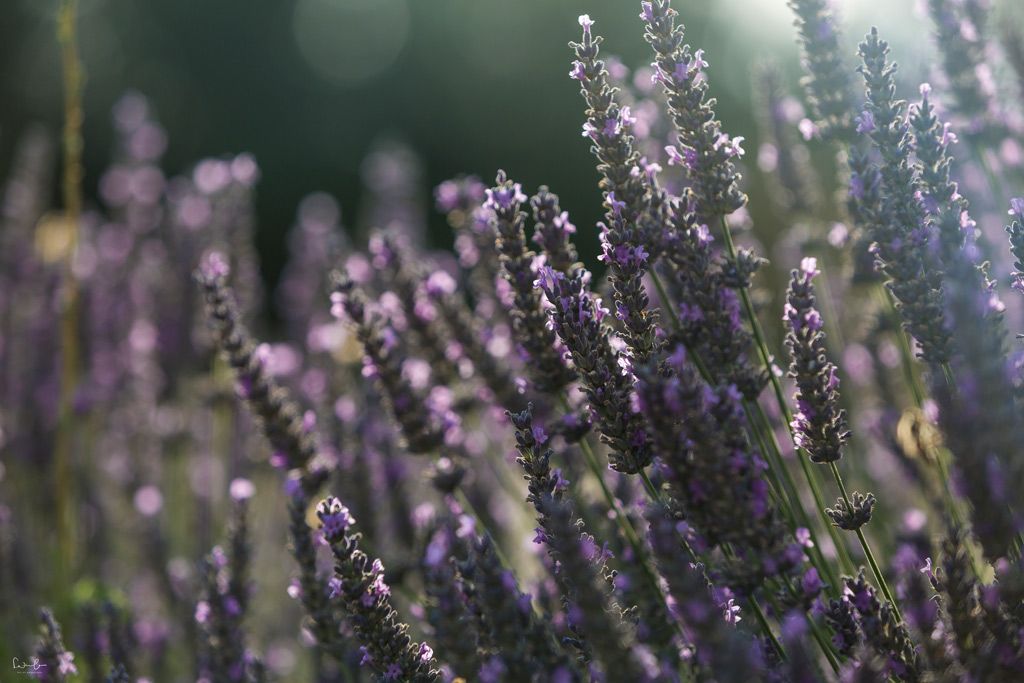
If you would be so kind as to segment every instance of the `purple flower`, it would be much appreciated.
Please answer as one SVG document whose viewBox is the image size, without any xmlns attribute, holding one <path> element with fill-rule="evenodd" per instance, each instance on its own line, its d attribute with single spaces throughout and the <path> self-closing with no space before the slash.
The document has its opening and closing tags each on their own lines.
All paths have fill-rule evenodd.
<svg viewBox="0 0 1024 683">
<path fill-rule="evenodd" d="M 205 624 L 209 619 L 211 611 L 209 603 L 202 599 L 201 601 L 197 602 L 194 614 L 195 621 L 200 624 Z"/>
<path fill-rule="evenodd" d="M 366 592 L 360 597 L 364 607 L 371 607 L 377 603 L 380 599 L 389 597 L 391 592 L 389 586 L 384 582 L 383 567 L 379 559 L 375 559 L 373 563 L 371 571 L 374 577 L 367 587 Z"/>
<path fill-rule="evenodd" d="M 552 470 L 553 490 L 556 493 L 561 493 L 568 489 L 569 481 L 563 477 L 562 472 L 560 468 L 556 468 Z"/>
<path fill-rule="evenodd" d="M 503 185 L 485 190 L 487 198 L 484 205 L 486 207 L 493 210 L 500 209 L 510 209 L 516 205 L 524 203 L 527 201 L 526 195 L 522 193 L 522 189 L 520 183 L 516 183 L 509 185 Z"/>
<path fill-rule="evenodd" d="M 798 123 L 798 129 L 805 141 L 809 141 L 819 135 L 819 128 L 811 119 L 805 118 Z"/>
<path fill-rule="evenodd" d="M 795 398 L 799 408 L 792 425 L 798 445 L 807 451 L 812 462 L 821 463 L 836 462 L 841 456 L 843 446 L 849 437 L 845 412 L 839 405 L 838 382 L 834 366 L 827 358 L 822 330 L 823 322 L 816 307 L 812 280 L 819 273 L 816 259 L 809 257 L 802 260 L 800 269 L 792 271 L 784 316 L 789 328 L 786 338 L 786 344 L 791 356 L 789 375 L 795 380 L 797 387 Z"/>
<path fill-rule="evenodd" d="M 78 671 L 74 663 L 74 654 L 69 651 L 65 651 L 58 654 L 58 670 L 60 674 L 65 676 L 76 675 Z"/>
<path fill-rule="evenodd" d="M 328 541 L 340 537 L 355 521 L 347 508 L 342 504 L 340 500 L 334 497 L 328 497 L 320 502 L 317 506 L 316 513 L 321 522 L 323 532 Z"/>
<path fill-rule="evenodd" d="M 801 587 L 804 594 L 805 598 L 812 598 L 817 596 L 823 589 L 824 585 L 815 567 L 810 567 L 804 574 L 801 581 Z"/>
<path fill-rule="evenodd" d="M 617 215 L 621 215 L 627 206 L 625 202 L 617 200 L 614 192 L 610 192 L 607 197 L 607 201 L 613 212 Z"/>
<path fill-rule="evenodd" d="M 242 501 L 250 499 L 255 494 L 255 488 L 250 480 L 242 478 L 235 478 L 230 485 L 230 494 L 231 498 L 237 501 Z"/>
<path fill-rule="evenodd" d="M 203 259 L 200 265 L 200 270 L 203 275 L 211 280 L 226 278 L 230 272 L 230 268 L 226 259 L 222 253 L 218 251 L 210 251 Z"/>
<path fill-rule="evenodd" d="M 664 146 L 664 149 L 668 156 L 668 166 L 686 166 L 686 161 L 683 156 L 676 147 L 672 145 Z"/>
<path fill-rule="evenodd" d="M 714 147 L 715 150 L 723 149 L 727 157 L 731 157 L 742 158 L 746 152 L 741 148 L 741 144 L 745 138 L 741 136 L 731 138 L 726 133 L 721 133 L 716 140 Z"/>
<path fill-rule="evenodd" d="M 821 273 L 820 272 L 817 267 L 817 259 L 813 257 L 806 257 L 801 260 L 800 269 L 805 281 L 809 282 L 814 277 Z"/>
<path fill-rule="evenodd" d="M 1007 213 L 1017 219 L 1024 221 L 1024 198 L 1011 198 L 1010 203 L 1011 208 Z"/>
<path fill-rule="evenodd" d="M 532 430 L 532 435 L 535 440 L 538 444 L 542 445 L 546 443 L 548 439 L 548 437 L 544 429 L 541 425 L 535 425 Z"/>
<path fill-rule="evenodd" d="M 874 116 L 870 111 L 865 110 L 860 115 L 855 118 L 856 126 L 856 132 L 863 134 L 873 132 L 876 128 Z"/>
</svg>

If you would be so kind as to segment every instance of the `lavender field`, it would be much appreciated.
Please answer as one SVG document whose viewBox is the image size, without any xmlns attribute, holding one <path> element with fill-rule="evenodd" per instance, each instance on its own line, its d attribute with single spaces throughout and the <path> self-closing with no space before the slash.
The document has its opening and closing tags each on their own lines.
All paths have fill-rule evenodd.
<svg viewBox="0 0 1024 683">
<path fill-rule="evenodd" d="M 564 24 L 564 60 L 543 64 L 576 99 L 576 123 L 524 152 L 532 161 L 496 159 L 437 184 L 426 179 L 440 163 L 411 144 L 382 136 L 365 159 L 337 158 L 338 169 L 361 168 L 359 212 L 314 187 L 294 206 L 285 251 L 272 249 L 258 199 L 274 169 L 246 150 L 171 165 L 178 133 L 189 140 L 187 116 L 165 125 L 151 96 L 125 87 L 103 124 L 114 142 L 94 174 L 88 92 L 112 88 L 89 69 L 88 1 L 52 0 L 48 13 L 60 98 L 54 121 L 0 132 L 0 358 L 0 681 L 384 682 L 1024 682 L 1024 333 L 1024 14 L 1013 0 L 922 0 L 908 41 L 899 1 L 862 24 L 851 0 L 733 0 L 722 14 L 705 13 L 696 0 L 632 1 L 629 22 L 605 20 L 598 8 Z M 695 41 L 685 24 L 767 7 L 786 12 L 794 58 L 753 54 L 737 77 L 714 67 L 731 45 Z M 517 164 L 562 178 L 581 149 L 593 206 L 574 206 L 580 193 L 523 181 Z M 388 64 L 330 63 L 338 45 L 309 40 L 302 53 L 337 86 Z M 521 141 L 559 115 L 539 89 L 521 91 L 530 115 L 491 134 Z M 457 146 L 457 104 L 449 121 L 430 121 L 431 134 Z M 295 27 L 317 27 L 309 0 L 296 9 Z M 417 28 L 402 13 L 381 35 Z M 444 96 L 472 98 L 487 79 Z"/>
</svg>

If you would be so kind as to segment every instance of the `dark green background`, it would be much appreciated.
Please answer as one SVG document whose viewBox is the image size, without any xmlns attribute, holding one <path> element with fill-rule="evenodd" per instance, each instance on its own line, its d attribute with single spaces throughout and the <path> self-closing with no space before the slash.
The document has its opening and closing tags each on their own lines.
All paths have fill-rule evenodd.
<svg viewBox="0 0 1024 683">
<path fill-rule="evenodd" d="M 580 131 L 584 109 L 575 83 L 567 77 L 571 55 L 566 43 L 578 36 L 577 16 L 586 11 L 597 21 L 596 30 L 606 36 L 605 54 L 616 53 L 633 67 L 651 61 L 638 16 L 639 2 L 627 0 L 401 0 L 408 9 L 408 36 L 396 60 L 375 77 L 360 83 L 338 85 L 311 67 L 300 50 L 292 27 L 296 2 L 242 0 L 82 0 L 81 43 L 88 72 L 85 133 L 88 189 L 92 192 L 113 147 L 109 109 L 125 89 L 136 89 L 150 97 L 170 137 L 165 169 L 173 175 L 201 157 L 248 151 L 256 155 L 263 174 L 258 190 L 259 245 L 268 278 L 275 279 L 284 255 L 284 237 L 299 199 L 310 191 L 325 190 L 337 195 L 349 220 L 360 210 L 360 163 L 375 140 L 387 134 L 405 141 L 421 155 L 425 169 L 424 197 L 433 185 L 459 172 L 476 173 L 489 180 L 500 166 L 530 189 L 544 182 L 557 191 L 579 227 L 583 255 L 593 255 L 600 204 L 593 161 Z M 784 65 L 794 93 L 800 66 L 785 0 L 693 0 L 676 2 L 688 29 L 688 41 L 706 48 L 713 88 L 727 131 L 747 137 L 748 163 L 756 159 L 755 122 L 751 105 L 751 66 L 767 56 Z M 55 0 L 6 0 L 0 33 L 0 161 L 5 169 L 17 134 L 29 121 L 40 120 L 56 130 L 60 122 L 60 77 L 52 26 Z M 392 28 L 369 20 L 351 28 L 370 41 L 385 40 Z M 908 30 L 899 7 L 876 19 L 894 32 Z M 433 215 L 430 240 L 441 247 L 450 241 L 444 221 Z M 755 219 L 761 203 L 759 183 L 750 179 Z M 868 24 L 850 16 L 851 34 L 861 34 Z M 368 0 L 332 0 L 351 9 Z M 925 48 L 927 29 L 923 27 L 916 44 Z"/>
</svg>

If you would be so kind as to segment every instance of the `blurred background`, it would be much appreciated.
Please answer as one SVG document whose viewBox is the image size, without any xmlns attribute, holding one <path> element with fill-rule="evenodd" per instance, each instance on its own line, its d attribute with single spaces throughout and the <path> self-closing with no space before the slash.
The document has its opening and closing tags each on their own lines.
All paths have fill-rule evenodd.
<svg viewBox="0 0 1024 683">
<path fill-rule="evenodd" d="M 171 577 L 170 594 L 189 596 L 194 563 L 221 535 L 230 478 L 252 472 L 261 497 L 254 509 L 260 591 L 252 620 L 270 668 L 291 680 L 302 679 L 293 646 L 300 608 L 292 601 L 281 607 L 292 564 L 281 560 L 283 495 L 276 474 L 254 465 L 266 456 L 226 377 L 209 370 L 209 342 L 187 282 L 211 228 L 246 239 L 237 260 L 249 266 L 248 182 L 223 193 L 224 164 L 195 165 L 201 160 L 251 154 L 260 166 L 254 201 L 260 267 L 236 271 L 246 319 L 255 319 L 261 292 L 276 289 L 288 254 L 288 236 L 303 198 L 320 191 L 336 196 L 357 247 L 381 216 L 374 184 L 404 191 L 392 212 L 426 222 L 428 247 L 450 249 L 453 230 L 433 207 L 432 188 L 457 174 L 476 174 L 489 184 L 502 167 L 531 194 L 547 183 L 571 214 L 582 259 L 595 270 L 601 203 L 595 161 L 581 132 L 585 111 L 578 85 L 568 77 L 579 14 L 590 14 L 604 40 L 602 56 L 621 58 L 612 75 L 628 84 L 649 85 L 650 49 L 643 39 L 638 0 L 180 0 L 80 0 L 79 47 L 85 68 L 85 187 L 87 208 L 97 208 L 130 179 L 112 163 L 124 166 L 126 131 L 116 132 L 113 114 L 117 102 L 122 125 L 166 150 L 160 162 L 167 176 L 192 175 L 194 188 L 168 187 L 129 208 L 156 209 L 128 216 L 124 205 L 107 207 L 112 220 L 83 220 L 92 244 L 105 244 L 107 261 L 79 259 L 89 285 L 87 390 L 114 390 L 71 403 L 83 416 L 77 434 L 91 456 L 75 461 L 85 476 L 60 482 L 83 502 L 67 509 L 79 512 L 88 563 L 74 584 L 44 563 L 57 549 L 54 520 L 68 517 L 21 477 L 49 477 L 61 390 L 76 383 L 58 375 L 56 271 L 64 225 L 56 212 L 31 217 L 23 227 L 44 266 L 26 275 L 11 267 L 11 278 L 22 290 L 0 289 L 20 312 L 11 329 L 33 333 L 12 337 L 19 402 L 3 400 L 27 457 L 5 481 L 17 482 L 14 525 L 40 549 L 18 565 L 47 592 L 20 591 L 18 604 L 45 598 L 66 616 L 110 586 L 129 595 L 145 639 L 161 647 L 171 633 L 166 606 L 185 607 L 183 623 L 192 629 L 191 601 L 160 601 L 156 580 Z M 824 144 L 799 144 L 797 129 L 802 116 L 799 53 L 787 0 L 674 0 L 692 45 L 704 49 L 717 112 L 730 136 L 745 138 L 744 188 L 750 195 L 749 214 L 738 219 L 776 267 L 758 275 L 757 291 L 772 348 L 779 348 L 782 280 L 809 244 L 837 234 L 834 162 Z M 0 178 L 11 176 L 13 153 L 32 125 L 41 124 L 56 141 L 62 128 L 61 73 L 55 30 L 56 0 L 1 0 L 0 43 Z M 873 24 L 892 45 L 902 96 L 916 96 L 918 84 L 935 76 L 934 28 L 919 0 L 836 0 L 851 70 L 856 44 Z M 302 272 L 313 285 L 303 310 L 289 292 L 277 330 L 256 329 L 268 341 L 291 337 L 296 350 L 281 343 L 281 372 L 332 425 L 343 423 L 318 365 L 339 347 L 340 368 L 356 371 L 360 354 L 348 336 L 336 336 L 313 351 L 304 333 L 327 308 L 316 273 Z M 972 214 L 998 247 L 997 276 L 1010 272 L 1003 230 L 1006 202 L 964 163 L 963 186 L 972 201 Z M 137 271 L 118 239 L 132 220 L 144 235 L 165 209 L 179 212 L 170 251 L 146 251 Z M 816 172 L 801 203 L 787 196 L 780 158 L 787 147 Z M 0 642 L 0 660 L 28 651 L 30 609 L 5 610 L 19 621 Z M 216 195 L 236 223 L 223 230 L 221 213 L 183 219 L 192 198 Z M 309 225 L 333 224 L 333 205 L 321 196 L 304 205 Z M 773 110 L 794 145 L 766 122 L 766 74 L 777 74 Z M 124 375 L 126 340 L 157 366 Z M 131 92 L 144 94 L 163 130 L 151 138 L 138 134 L 149 110 Z M 151 272 L 140 304 L 124 295 L 125 281 Z M 872 478 L 894 489 L 904 484 L 886 458 Z M 347 479 L 348 463 L 337 483 L 340 493 L 376 493 Z M 135 539 L 158 540 L 169 538 L 170 561 Z M 900 365 L 895 343 L 881 349 L 885 372 Z M 1022 0 L 997 0 L 996 25 L 1007 10 L 1024 11 Z M 145 331 L 166 323 L 176 334 L 169 342 Z M 136 160 L 148 180 L 157 151 Z M 1014 147 L 1008 166 L 1024 167 L 1024 151 Z M 486 441 L 497 452 L 506 433 L 497 429 Z M 837 302 L 871 305 L 848 296 L 837 288 Z M 878 422 L 874 406 L 864 409 L 864 423 Z M 136 339 L 135 321 L 155 322 Z M 51 206 L 64 204 L 54 178 Z M 18 265 L 19 252 L 7 249 L 0 254 Z M 1022 329 L 1019 304 L 1009 328 Z M 318 261 L 301 252 L 298 269 Z M 1001 93 L 1020 96 L 1017 82 Z M 845 316 L 862 323 L 862 310 Z"/>
<path fill-rule="evenodd" d="M 85 133 L 86 191 L 93 200 L 115 142 L 110 109 L 126 90 L 136 90 L 149 98 L 169 137 L 164 166 L 169 175 L 186 171 L 199 158 L 249 152 L 256 157 L 263 175 L 257 189 L 258 243 L 265 276 L 273 286 L 285 258 L 285 234 L 301 198 L 312 191 L 328 191 L 342 202 L 344 223 L 355 226 L 365 205 L 361 170 L 369 153 L 389 140 L 406 144 L 420 159 L 419 201 L 429 209 L 431 187 L 458 173 L 475 173 L 489 182 L 498 168 L 504 168 L 530 192 L 544 182 L 559 194 L 578 225 L 581 254 L 592 264 L 601 209 L 594 162 L 580 133 L 584 110 L 576 83 L 567 78 L 571 55 L 566 43 L 578 37 L 577 15 L 588 12 L 605 38 L 604 55 L 617 55 L 633 69 L 650 63 L 649 49 L 642 37 L 637 2 L 618 0 L 349 0 L 119 2 L 115 0 L 81 0 L 80 47 L 87 72 Z M 752 80 L 756 63 L 774 59 L 782 69 L 785 89 L 798 96 L 799 65 L 791 14 L 784 0 L 681 0 L 676 3 L 692 44 L 705 48 L 718 111 L 728 133 L 747 137 L 745 163 L 756 164 L 758 135 Z M 61 121 L 60 72 L 54 29 L 55 2 L 6 0 L 0 31 L 0 166 L 6 170 L 19 133 L 31 122 L 41 122 L 56 134 Z M 852 57 L 858 39 L 875 23 L 892 43 L 908 89 L 922 80 L 932 59 L 931 27 L 913 0 L 842 0 L 839 5 Z M 439 248 L 450 245 L 450 232 L 441 215 L 431 211 L 430 242 Z M 757 174 L 747 173 L 754 217 L 766 204 Z"/>
</svg>

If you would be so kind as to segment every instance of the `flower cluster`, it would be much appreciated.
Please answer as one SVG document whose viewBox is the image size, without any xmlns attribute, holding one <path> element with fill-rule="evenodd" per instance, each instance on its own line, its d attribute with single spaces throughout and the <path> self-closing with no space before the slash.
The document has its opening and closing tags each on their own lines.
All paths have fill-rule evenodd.
<svg viewBox="0 0 1024 683">
<path fill-rule="evenodd" d="M 580 648 L 585 658 L 598 661 L 606 677 L 611 680 L 643 680 L 642 669 L 636 660 L 632 633 L 626 615 L 614 600 L 611 581 L 613 577 L 606 565 L 606 548 L 599 547 L 593 536 L 582 530 L 583 525 L 564 493 L 565 485 L 559 473 L 550 468 L 551 449 L 546 446 L 547 438 L 542 427 L 534 424 L 530 408 L 511 417 L 516 433 L 517 448 L 530 491 L 527 498 L 537 512 L 539 525 L 535 541 L 544 544 L 557 568 L 556 577 L 568 612 L 575 645 Z"/>
<path fill-rule="evenodd" d="M 930 363 L 940 364 L 948 362 L 951 354 L 949 329 L 945 316 L 942 287 L 942 272 L 929 245 L 932 238 L 925 220 L 924 209 L 917 195 L 918 183 L 910 162 L 908 124 L 903 116 L 904 102 L 895 99 L 894 65 L 888 62 L 889 44 L 880 38 L 876 29 L 872 30 L 858 48 L 864 64 L 860 67 L 867 89 L 867 109 L 859 116 L 858 132 L 869 135 L 880 155 L 881 204 L 877 222 L 870 227 L 877 263 L 889 278 L 887 286 L 898 303 L 904 326 L 921 347 L 921 357 Z"/>
<path fill-rule="evenodd" d="M 654 449 L 664 476 L 668 479 L 673 500 L 705 542 L 713 546 L 730 545 L 737 556 L 727 564 L 730 583 L 739 589 L 754 590 L 768 575 L 787 572 L 795 563 L 784 538 L 784 529 L 770 498 L 766 475 L 768 464 L 747 441 L 741 395 L 735 385 L 709 386 L 700 380 L 681 346 L 665 361 L 672 372 L 669 376 L 648 368 L 639 377 L 639 404 L 653 431 Z"/>
<path fill-rule="evenodd" d="M 759 124 L 748 132 L 757 163 L 744 158 L 744 137 L 723 131 L 707 70 L 714 46 L 690 47 L 669 0 L 637 0 L 636 40 L 653 50 L 653 64 L 635 69 L 604 54 L 591 17 L 582 15 L 570 73 L 585 101 L 584 135 L 596 158 L 602 217 L 596 226 L 574 226 L 560 197 L 543 184 L 533 196 L 500 170 L 492 187 L 469 175 L 440 183 L 434 196 L 453 233 L 449 254 L 416 197 L 425 165 L 397 143 L 375 145 L 364 165 L 358 226 L 344 225 L 339 202 L 320 192 L 300 202 L 276 292 L 266 291 L 254 240 L 257 164 L 248 154 L 200 161 L 180 177 L 165 176 L 160 161 L 169 137 L 144 98 L 130 93 L 114 109 L 114 163 L 98 180 L 96 201 L 50 210 L 53 144 L 37 131 L 19 143 L 0 211 L 0 650 L 36 654 L 13 667 L 46 680 L 351 681 L 611 682 L 750 681 L 1015 681 L 1024 678 L 1024 562 L 1021 557 L 1024 354 L 1010 344 L 1021 312 L 1003 303 L 1005 288 L 1024 290 L 1024 199 L 1009 199 L 1008 252 L 992 236 L 1022 158 L 1011 98 L 996 96 L 1003 74 L 980 0 L 930 0 L 943 72 L 912 106 L 899 100 L 889 48 L 874 29 L 860 46 L 867 104 L 854 108 L 854 69 L 843 60 L 838 19 L 826 0 L 790 0 L 804 57 L 806 117 L 780 67 L 756 69 L 757 115 L 722 118 Z M 70 116 L 66 151 L 68 197 L 77 192 L 75 116 Z M 747 208 L 741 168 L 770 206 Z M 788 274 L 757 255 L 761 245 L 782 264 L 800 264 Z M 38 640 L 25 638 L 45 601 Z M 959 140 L 939 106 L 949 98 Z"/>
<path fill-rule="evenodd" d="M 535 254 L 527 250 L 525 232 L 526 213 L 520 209 L 526 201 L 519 184 L 508 179 L 504 172 L 499 172 L 496 187 L 487 190 L 488 199 L 485 206 L 493 212 L 496 247 L 501 256 L 503 272 L 513 291 L 513 300 L 510 314 L 514 335 L 524 351 L 524 360 L 531 371 L 534 383 L 539 391 L 546 393 L 556 393 L 573 379 L 573 373 L 565 364 L 555 342 L 555 337 L 547 322 L 547 316 L 542 307 L 542 293 L 534 285 L 536 278 Z M 556 244 L 566 253 L 565 242 L 556 240 Z"/>
<path fill-rule="evenodd" d="M 212 252 L 205 258 L 196 275 L 206 302 L 208 314 L 220 347 L 237 374 L 237 391 L 263 423 L 263 429 L 273 449 L 272 464 L 289 469 L 304 470 L 312 464 L 317 452 L 316 437 L 310 418 L 293 402 L 265 368 L 265 358 L 241 321 L 233 296 L 227 285 L 229 270 L 226 260 L 217 252 Z"/>
<path fill-rule="evenodd" d="M 813 128 L 824 137 L 847 141 L 852 138 L 853 88 L 851 74 L 845 63 L 834 12 L 826 0 L 789 0 L 789 5 L 794 13 L 799 38 L 803 51 L 803 60 L 806 73 L 803 83 L 817 119 Z"/>
<path fill-rule="evenodd" d="M 633 144 L 632 127 L 635 121 L 628 106 L 620 105 L 616 97 L 616 89 L 610 85 L 604 63 L 598 57 L 601 38 L 592 34 L 590 16 L 584 15 L 579 18 L 583 33 L 581 42 L 571 44 L 577 58 L 570 76 L 580 81 L 581 91 L 588 106 L 584 134 L 594 142 L 592 149 L 599 162 L 598 167 L 607 210 L 605 223 L 601 227 L 602 259 L 608 267 L 616 306 L 615 315 L 623 323 L 631 355 L 640 362 L 645 362 L 655 350 L 657 343 L 655 329 L 658 315 L 649 305 L 642 278 L 648 268 L 651 252 L 660 250 L 661 232 L 656 224 L 657 204 L 653 179 L 642 167 L 644 163 Z"/>
<path fill-rule="evenodd" d="M 978 2 L 958 3 L 951 0 L 928 0 L 928 10 L 934 24 L 936 43 L 942 46 L 940 53 L 942 69 L 958 113 L 970 126 L 969 132 L 974 136 L 989 133 L 997 112 L 990 64 L 986 63 L 985 45 L 981 38 L 981 31 L 985 30 L 986 17 L 982 8 L 985 3 Z"/>
<path fill-rule="evenodd" d="M 802 261 L 800 269 L 792 271 L 784 315 L 787 328 L 786 344 L 792 359 L 789 372 L 797 387 L 795 398 L 798 409 L 793 427 L 797 436 L 795 443 L 807 452 L 812 461 L 818 463 L 830 463 L 841 459 L 843 446 L 849 438 L 846 413 L 839 405 L 837 368 L 827 359 L 822 318 L 816 309 L 812 279 L 819 274 L 816 259 L 809 257 Z"/>
<path fill-rule="evenodd" d="M 547 265 L 559 271 L 568 273 L 579 259 L 571 236 L 576 233 L 576 227 L 570 222 L 568 212 L 561 210 L 558 197 L 545 186 L 541 186 L 538 191 L 530 200 L 535 227 L 532 238 L 537 247 L 542 250 Z"/>
<path fill-rule="evenodd" d="M 395 420 L 400 427 L 407 449 L 411 452 L 421 454 L 432 452 L 444 442 L 444 426 L 437 414 L 428 409 L 422 397 L 418 395 L 403 374 L 400 357 L 394 351 L 394 332 L 369 310 L 361 290 L 346 273 L 335 272 L 335 287 L 331 298 L 332 311 L 337 318 L 346 317 L 355 327 L 357 336 L 364 349 L 364 376 L 376 380 Z"/>
<path fill-rule="evenodd" d="M 699 214 L 706 222 L 735 211 L 746 203 L 746 197 L 739 188 L 741 177 L 736 171 L 733 160 L 743 156 L 742 137 L 731 137 L 722 131 L 713 109 L 715 102 L 708 94 L 708 82 L 702 71 L 709 65 L 703 58 L 703 50 L 692 51 L 689 45 L 683 43 L 684 26 L 676 23 L 677 12 L 670 7 L 670 0 L 643 1 L 641 17 L 645 23 L 645 38 L 655 51 L 654 76 L 663 88 L 678 135 L 678 147 L 667 148 L 670 163 L 684 165 L 691 183 L 690 192 Z"/>
<path fill-rule="evenodd" d="M 751 334 L 743 326 L 740 297 L 735 288 L 735 283 L 729 269 L 715 249 L 715 240 L 707 225 L 698 222 L 698 217 L 681 202 L 674 202 L 670 207 L 673 230 L 666 256 L 677 306 L 679 323 L 673 337 L 698 356 L 715 383 L 735 384 L 747 399 L 755 399 L 768 381 L 763 371 L 754 367 L 751 360 L 752 346 Z"/>
<path fill-rule="evenodd" d="M 195 607 L 195 620 L 202 635 L 200 661 L 200 675 L 206 680 L 241 681 L 262 681 L 265 674 L 263 665 L 255 654 L 246 648 L 244 631 L 242 625 L 248 607 L 250 588 L 248 581 L 250 557 L 247 523 L 247 496 L 239 496 L 236 501 L 233 522 L 230 530 L 227 551 L 218 546 L 213 548 L 201 565 L 201 596 Z"/>
<path fill-rule="evenodd" d="M 329 497 L 317 504 L 316 512 L 324 538 L 329 545 L 335 560 L 334 574 L 329 583 L 329 598 L 342 604 L 347 621 L 362 643 L 363 664 L 370 667 L 385 680 L 424 683 L 439 680 L 432 649 L 425 643 L 414 643 L 406 633 L 408 627 L 400 622 L 390 602 L 390 590 L 383 578 L 383 567 L 379 559 L 370 559 L 359 547 L 360 535 L 351 529 L 355 522 L 348 510 L 337 498 Z"/>
<path fill-rule="evenodd" d="M 591 274 L 581 268 L 569 276 L 546 266 L 540 270 L 538 282 L 552 307 L 551 317 L 555 330 L 567 349 L 579 376 L 593 412 L 597 415 L 602 438 L 612 450 L 610 455 L 612 467 L 620 472 L 635 474 L 651 463 L 650 446 L 643 419 L 634 408 L 631 377 L 624 371 L 619 356 L 611 345 L 608 329 L 602 323 L 606 312 L 598 301 L 592 300 L 588 286 Z"/>
</svg>

